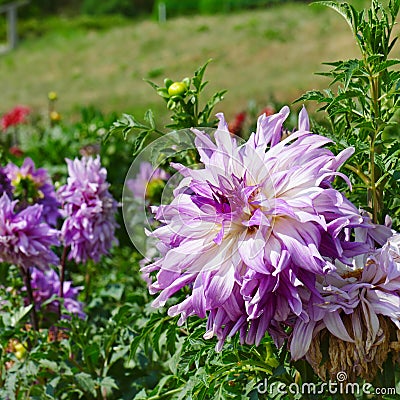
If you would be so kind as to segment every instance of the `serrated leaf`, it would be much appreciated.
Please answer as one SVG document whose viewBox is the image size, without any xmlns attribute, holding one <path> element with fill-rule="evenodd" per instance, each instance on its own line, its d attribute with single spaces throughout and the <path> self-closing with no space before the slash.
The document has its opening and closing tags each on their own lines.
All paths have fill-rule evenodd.
<svg viewBox="0 0 400 400">
<path fill-rule="evenodd" d="M 102 387 L 114 389 L 118 389 L 118 386 L 116 382 L 113 377 L 107 376 L 103 378 L 102 378 L 100 382 L 100 386 Z"/>
<path fill-rule="evenodd" d="M 158 85 L 151 81 L 147 79 L 145 79 L 143 80 L 154 88 L 152 89 L 155 89 L 157 91 L 160 87 Z"/>
<path fill-rule="evenodd" d="M 107 133 L 107 138 L 110 134 L 121 133 L 122 133 L 124 140 L 126 140 L 127 136 L 131 131 L 133 129 L 138 129 L 147 130 L 150 128 L 149 127 L 143 124 L 138 121 L 131 115 L 127 114 L 123 114 L 121 119 L 114 122 L 111 127 L 108 134 Z"/>
<path fill-rule="evenodd" d="M 133 400 L 147 400 L 148 398 L 147 394 L 145 390 L 146 389 L 142 389 L 139 393 L 136 394 Z"/>
<path fill-rule="evenodd" d="M 323 102 L 330 102 L 332 99 L 323 94 L 322 92 L 313 90 L 314 91 L 309 91 L 307 92 L 293 102 L 295 103 L 303 101 L 316 101 L 320 103 Z"/>
<path fill-rule="evenodd" d="M 78 385 L 84 392 L 89 393 L 95 397 L 96 397 L 96 387 L 95 382 L 90 374 L 83 372 L 77 373 L 74 377 Z"/>
<path fill-rule="evenodd" d="M 323 5 L 332 9 L 341 15 L 346 21 L 352 30 L 357 31 L 360 18 L 358 12 L 354 8 L 354 7 L 347 3 L 339 3 L 332 1 L 318 1 L 311 4 Z"/>
<path fill-rule="evenodd" d="M 152 333 L 151 337 L 153 346 L 153 348 L 158 355 L 160 355 L 160 344 L 161 336 L 163 332 L 163 328 L 164 328 L 162 321 L 160 321 L 155 329 Z"/>
<path fill-rule="evenodd" d="M 33 305 L 27 305 L 29 306 L 19 308 L 15 313 L 11 315 L 10 321 L 10 325 L 13 327 L 17 327 L 15 326 L 24 318 L 29 314 L 32 309 Z"/>
<path fill-rule="evenodd" d="M 149 133 L 150 132 L 146 130 L 139 133 L 138 137 L 137 135 L 132 145 L 133 150 L 132 155 L 134 157 L 136 157 L 138 153 L 142 150 L 144 143 Z"/>
<path fill-rule="evenodd" d="M 134 338 L 130 345 L 130 349 L 129 360 L 132 360 L 136 355 L 138 349 L 142 341 L 143 337 L 144 336 L 140 335 L 135 337 Z"/>
<path fill-rule="evenodd" d="M 176 341 L 177 337 L 176 332 L 176 326 L 174 323 L 170 323 L 168 328 L 167 331 L 167 349 L 172 356 L 175 353 L 176 349 Z"/>
<path fill-rule="evenodd" d="M 374 68 L 373 72 L 376 74 L 381 72 L 392 66 L 400 64 L 400 60 L 398 59 L 390 59 L 392 60 L 387 60 L 378 64 L 377 66 L 374 66 Z"/>
<path fill-rule="evenodd" d="M 152 129 L 155 129 L 155 124 L 154 115 L 151 109 L 147 110 L 144 116 L 145 121 L 147 121 Z"/>
<path fill-rule="evenodd" d="M 55 361 L 53 361 L 46 359 L 42 359 L 38 361 L 41 367 L 50 369 L 52 371 L 56 372 L 59 370 L 58 365 Z"/>
<path fill-rule="evenodd" d="M 198 93 L 200 92 L 201 86 L 203 79 L 204 74 L 206 69 L 208 65 L 212 60 L 213 59 L 209 59 L 205 64 L 200 67 L 195 71 L 194 76 L 192 79 L 193 86 L 196 88 Z"/>
</svg>

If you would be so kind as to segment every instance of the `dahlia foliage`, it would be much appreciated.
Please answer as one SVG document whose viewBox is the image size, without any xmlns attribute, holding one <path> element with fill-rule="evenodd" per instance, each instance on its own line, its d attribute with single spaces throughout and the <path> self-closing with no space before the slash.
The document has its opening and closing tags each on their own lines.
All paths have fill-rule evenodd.
<svg viewBox="0 0 400 400">
<path fill-rule="evenodd" d="M 336 176 L 350 183 L 338 169 L 353 154 L 353 148 L 348 148 L 336 156 L 325 147 L 331 140 L 310 132 L 308 116 L 304 108 L 299 114 L 298 129 L 283 140 L 282 125 L 290 112 L 287 106 L 277 114 L 259 117 L 256 130 L 245 143 L 240 145 L 230 132 L 222 114 L 218 114 L 219 124 L 213 138 L 198 130 L 194 130 L 196 146 L 203 164 L 203 169 L 192 169 L 180 164 L 172 165 L 183 177 L 170 204 L 153 207 L 155 217 L 162 225 L 148 235 L 158 239 L 159 257 L 141 270 L 149 277 L 153 276 L 150 292 L 159 294 L 152 305 L 156 307 L 164 306 L 168 299 L 185 286 L 191 292 L 177 304 L 168 309 L 169 316 L 180 315 L 179 325 L 192 315 L 208 319 L 205 338 L 218 337 L 217 350 L 221 349 L 226 338 L 239 333 L 241 343 L 258 344 L 267 332 L 279 346 L 289 337 L 293 359 L 303 357 L 310 347 L 311 340 L 324 327 L 341 340 L 356 344 L 357 330 L 347 332 L 342 318 L 358 319 L 362 314 L 371 317 L 367 322 L 369 347 L 383 334 L 379 329 L 378 314 L 398 325 L 399 285 L 397 269 L 399 265 L 394 262 L 387 243 L 382 249 L 374 249 L 378 245 L 383 245 L 392 234 L 389 227 L 372 225 L 370 218 L 359 210 L 331 184 Z M 360 358 L 365 357 L 365 349 L 360 351 Z M 353 282 L 358 273 L 361 281 Z"/>
</svg>

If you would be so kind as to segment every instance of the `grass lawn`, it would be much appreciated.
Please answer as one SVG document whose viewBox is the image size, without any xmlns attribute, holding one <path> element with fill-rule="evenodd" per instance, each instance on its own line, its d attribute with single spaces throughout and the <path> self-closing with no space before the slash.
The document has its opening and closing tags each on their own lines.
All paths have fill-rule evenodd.
<svg viewBox="0 0 400 400">
<path fill-rule="evenodd" d="M 209 67 L 205 77 L 210 81 L 209 90 L 228 89 L 225 101 L 219 108 L 229 117 L 247 107 L 249 101 L 256 101 L 262 108 L 272 96 L 279 101 L 291 102 L 306 90 L 327 86 L 328 80 L 313 73 L 323 69 L 322 62 L 358 56 L 349 28 L 336 12 L 317 6 L 311 6 L 296 3 L 262 10 L 256 10 L 224 15 L 182 17 L 169 20 L 163 24 L 150 20 L 116 22 L 114 26 L 105 30 L 93 29 L 88 26 L 82 28 L 71 21 L 59 21 L 54 29 L 46 32 L 43 36 L 25 39 L 15 51 L 0 57 L 1 114 L 17 104 L 25 104 L 39 111 L 46 111 L 48 91 L 55 91 L 59 94 L 58 109 L 65 116 L 71 116 L 83 105 L 94 105 L 104 111 L 133 112 L 140 118 L 147 108 L 151 107 L 163 113 L 163 102 L 142 79 L 149 78 L 160 84 L 166 75 L 175 81 L 191 75 L 194 70 L 210 58 L 214 60 Z"/>
</svg>

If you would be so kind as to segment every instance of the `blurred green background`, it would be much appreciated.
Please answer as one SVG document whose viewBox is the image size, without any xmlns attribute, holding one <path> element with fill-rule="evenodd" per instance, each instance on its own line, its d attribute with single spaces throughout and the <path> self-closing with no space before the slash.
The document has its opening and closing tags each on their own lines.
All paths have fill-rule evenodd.
<svg viewBox="0 0 400 400">
<path fill-rule="evenodd" d="M 126 112 L 141 115 L 149 108 L 153 108 L 160 118 L 165 118 L 163 103 L 142 78 L 148 78 L 160 84 L 165 76 L 175 80 L 181 80 L 210 58 L 214 59 L 205 76 L 210 81 L 209 90 L 229 89 L 225 99 L 217 111 L 223 111 L 230 117 L 248 107 L 249 101 L 263 107 L 272 99 L 289 104 L 305 91 L 326 86 L 327 82 L 323 77 L 315 76 L 314 72 L 323 70 L 322 62 L 359 56 L 346 24 L 332 11 L 305 1 L 265 0 L 165 0 L 167 22 L 158 22 L 158 2 L 143 0 L 67 0 L 33 0 L 19 8 L 18 29 L 20 44 L 14 51 L 0 55 L 1 114 L 17 104 L 24 104 L 39 112 L 47 111 L 47 92 L 56 91 L 59 97 L 57 108 L 63 117 L 75 118 L 82 106 L 92 106 L 105 112 Z M 0 35 L 5 41 L 6 31 L 5 16 L 0 14 Z M 354 5 L 360 8 L 369 2 L 362 0 L 353 0 Z"/>
</svg>

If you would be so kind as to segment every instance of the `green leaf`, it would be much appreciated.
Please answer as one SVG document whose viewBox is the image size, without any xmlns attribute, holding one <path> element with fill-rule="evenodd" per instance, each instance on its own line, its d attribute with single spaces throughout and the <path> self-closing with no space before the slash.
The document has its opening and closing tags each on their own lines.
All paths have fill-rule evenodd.
<svg viewBox="0 0 400 400">
<path fill-rule="evenodd" d="M 116 382 L 113 377 L 107 376 L 103 378 L 102 378 L 100 382 L 100 386 L 102 387 L 114 389 L 118 389 L 118 386 Z"/>
<path fill-rule="evenodd" d="M 59 371 L 59 369 L 58 364 L 54 361 L 53 361 L 46 359 L 42 359 L 40 360 L 39 361 L 39 365 L 44 368 L 50 369 L 50 370 L 55 372 Z"/>
<path fill-rule="evenodd" d="M 176 349 L 176 341 L 177 337 L 176 330 L 176 324 L 172 323 L 170 323 L 167 330 L 167 349 L 172 356 L 175 353 Z"/>
<path fill-rule="evenodd" d="M 143 131 L 139 133 L 139 134 L 135 139 L 133 143 L 133 154 L 132 152 L 133 157 L 136 157 L 139 152 L 140 152 L 149 133 L 149 131 Z"/>
<path fill-rule="evenodd" d="M 138 121 L 131 115 L 127 114 L 123 114 L 123 115 L 122 119 L 115 121 L 111 127 L 107 135 L 106 134 L 107 138 L 108 138 L 110 134 L 121 133 L 122 133 L 124 139 L 126 140 L 127 136 L 131 131 L 133 129 L 137 129 L 148 130 L 151 128 L 150 127 L 143 124 Z"/>
<path fill-rule="evenodd" d="M 206 63 L 195 71 L 194 76 L 192 79 L 193 86 L 197 89 L 197 93 L 199 93 L 200 92 L 202 87 L 201 87 L 204 74 L 206 69 L 208 65 L 212 60 L 213 59 L 209 59 Z"/>
<path fill-rule="evenodd" d="M 147 110 L 144 116 L 145 121 L 149 123 L 151 128 L 154 130 L 155 128 L 155 124 L 154 115 L 151 109 L 150 109 L 148 110 Z"/>
<path fill-rule="evenodd" d="M 129 360 L 132 360 L 136 355 L 138 349 L 142 341 L 143 337 L 143 335 L 139 335 L 135 337 L 134 337 L 130 345 L 130 349 Z"/>
<path fill-rule="evenodd" d="M 11 316 L 10 323 L 12 327 L 16 327 L 19 322 L 29 314 L 33 307 L 33 305 L 27 305 L 29 306 L 19 308 L 15 313 Z"/>
<path fill-rule="evenodd" d="M 145 390 L 146 389 L 142 389 L 139 393 L 136 394 L 133 400 L 147 400 L 148 398 L 148 396 Z"/>
<path fill-rule="evenodd" d="M 77 373 L 74 377 L 78 385 L 85 393 L 89 393 L 95 397 L 96 397 L 96 386 L 95 382 L 90 374 L 83 372 Z"/>
<path fill-rule="evenodd" d="M 209 123 L 208 122 L 208 120 L 213 109 L 218 103 L 222 101 L 227 90 L 222 90 L 217 92 L 209 99 L 201 113 L 199 114 L 199 118 L 201 125 Z"/>
<path fill-rule="evenodd" d="M 354 8 L 354 7 L 347 3 L 339 3 L 332 1 L 319 1 L 311 3 L 314 4 L 320 5 L 328 7 L 332 9 L 341 15 L 346 21 L 349 25 L 352 30 L 356 33 L 358 28 L 360 17 L 358 13 Z"/>
<path fill-rule="evenodd" d="M 151 81 L 147 79 L 144 79 L 144 81 L 153 87 L 153 90 L 154 88 L 157 92 L 160 87 L 158 85 Z"/>
<path fill-rule="evenodd" d="M 159 356 L 161 352 L 160 349 L 160 344 L 161 336 L 164 330 L 163 321 L 161 320 L 158 325 L 155 329 L 152 334 L 152 340 L 153 348 L 156 352 Z"/>
<path fill-rule="evenodd" d="M 392 66 L 400 64 L 400 60 L 398 59 L 390 59 L 392 60 L 387 60 L 378 64 L 379 65 L 374 66 L 374 68 L 373 72 L 376 74 L 386 70 L 387 69 Z"/>
</svg>

